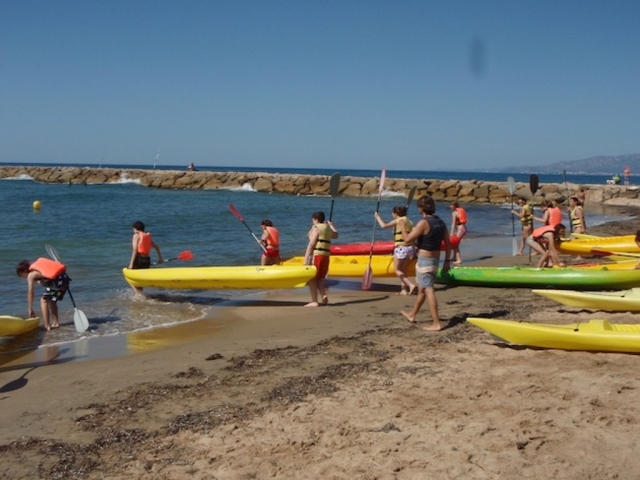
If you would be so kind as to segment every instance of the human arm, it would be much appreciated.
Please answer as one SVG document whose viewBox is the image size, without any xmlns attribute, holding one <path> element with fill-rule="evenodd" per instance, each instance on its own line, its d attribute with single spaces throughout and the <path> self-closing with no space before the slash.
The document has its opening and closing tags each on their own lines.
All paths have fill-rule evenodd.
<svg viewBox="0 0 640 480">
<path fill-rule="evenodd" d="M 382 219 L 378 212 L 376 211 L 374 215 L 377 221 L 381 228 L 389 228 L 394 226 L 398 224 L 398 220 L 394 219 L 389 222 L 385 223 Z"/>
<path fill-rule="evenodd" d="M 132 239 L 132 253 L 129 264 L 128 268 L 133 269 L 135 259 L 137 254 L 139 241 L 140 241 L 140 238 L 138 234 L 134 234 L 133 238 Z"/>
<path fill-rule="evenodd" d="M 549 219 L 550 215 L 550 213 L 548 209 L 546 209 L 542 217 L 543 218 L 541 218 L 534 216 L 533 215 L 534 220 L 540 221 L 541 222 L 546 225 Z"/>
<path fill-rule="evenodd" d="M 317 242 L 319 238 L 319 232 L 317 228 L 312 228 L 308 234 L 309 238 L 309 242 L 306 249 L 304 259 L 306 265 L 311 265 L 313 261 L 313 252 L 316 246 Z"/>
<path fill-rule="evenodd" d="M 560 260 L 559 256 L 559 252 L 556 246 L 556 240 L 553 232 L 547 232 L 545 235 L 548 241 L 548 253 L 553 265 L 557 265 L 562 267 L 566 264 Z"/>
<path fill-rule="evenodd" d="M 162 264 L 163 262 L 163 260 L 160 248 L 158 246 L 153 240 L 151 246 L 153 247 L 156 252 L 158 256 L 158 264 Z"/>
<path fill-rule="evenodd" d="M 332 234 L 331 238 L 333 239 L 337 239 L 339 236 L 338 232 L 333 223 L 334 222 L 328 221 L 327 220 L 327 225 L 328 225 L 332 232 Z"/>
<path fill-rule="evenodd" d="M 27 277 L 28 289 L 27 293 L 28 309 L 28 315 L 30 318 L 35 317 L 35 312 L 33 309 L 33 304 L 35 293 L 34 294 L 35 288 L 35 283 L 38 279 L 43 277 L 36 271 L 31 271 Z"/>
<path fill-rule="evenodd" d="M 402 221 L 399 221 L 398 224 L 402 233 L 403 239 L 406 244 L 410 245 L 414 243 L 420 235 L 427 234 L 430 230 L 430 226 L 426 220 L 423 219 L 418 222 L 410 232 L 406 232 L 406 222 Z"/>
<path fill-rule="evenodd" d="M 451 261 L 451 247 L 449 231 L 445 229 L 445 233 L 443 237 L 443 241 L 445 242 L 445 253 L 442 271 L 446 273 L 450 269 Z"/>
</svg>

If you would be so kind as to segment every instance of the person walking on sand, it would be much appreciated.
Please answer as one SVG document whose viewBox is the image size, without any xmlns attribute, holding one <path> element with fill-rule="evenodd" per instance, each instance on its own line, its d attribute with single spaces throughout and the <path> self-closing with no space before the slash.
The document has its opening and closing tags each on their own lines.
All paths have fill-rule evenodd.
<svg viewBox="0 0 640 480">
<path fill-rule="evenodd" d="M 538 268 L 556 265 L 562 267 L 566 265 L 559 259 L 559 253 L 556 244 L 560 242 L 562 237 L 564 237 L 566 229 L 564 225 L 560 223 L 554 226 L 546 225 L 538 228 L 534 230 L 527 240 L 527 244 L 542 256 L 537 265 Z"/>
<path fill-rule="evenodd" d="M 452 262 L 456 265 L 460 265 L 462 262 L 459 246 L 463 238 L 467 233 L 467 214 L 465 209 L 461 207 L 457 201 L 455 201 L 450 205 L 452 212 L 452 220 L 450 232 L 455 236 L 457 236 L 459 240 L 453 247 L 453 258 Z"/>
<path fill-rule="evenodd" d="M 406 272 L 408 266 L 415 253 L 415 248 L 413 244 L 407 244 L 404 239 L 398 223 L 403 222 L 408 233 L 413 229 L 413 223 L 407 217 L 407 206 L 399 205 L 392 208 L 393 221 L 385 223 L 382 219 L 377 211 L 373 214 L 381 228 L 389 228 L 393 227 L 394 245 L 394 268 L 396 276 L 400 279 L 401 285 L 401 290 L 399 295 L 411 295 L 417 287 L 409 279 Z"/>
<path fill-rule="evenodd" d="M 338 239 L 338 232 L 331 221 L 325 222 L 325 214 L 321 211 L 317 211 L 312 214 L 312 227 L 308 234 L 309 238 L 309 242 L 305 254 L 305 265 L 315 265 L 317 271 L 316 276 L 308 282 L 312 301 L 304 306 L 309 307 L 317 307 L 320 305 L 318 301 L 318 292 L 321 296 L 323 305 L 328 304 L 328 298 L 325 283 L 325 279 L 328 272 L 330 261 L 330 249 L 331 239 Z"/>
<path fill-rule="evenodd" d="M 35 284 L 36 282 L 44 287 L 44 291 L 40 300 L 40 304 L 45 328 L 48 332 L 49 330 L 59 328 L 58 301 L 62 300 L 69 287 L 70 279 L 66 273 L 66 266 L 60 262 L 44 258 L 40 258 L 31 264 L 29 261 L 25 260 L 19 263 L 16 269 L 17 275 L 26 279 L 28 283 L 28 290 L 27 294 L 28 306 L 28 317 L 35 317 L 35 313 L 33 307 Z"/>
<path fill-rule="evenodd" d="M 405 222 L 399 222 L 404 241 L 409 244 L 415 242 L 418 248 L 416 271 L 416 279 L 418 286 L 418 292 L 412 311 L 401 311 L 402 315 L 411 323 L 415 323 L 419 312 L 426 299 L 433 324 L 422 329 L 429 331 L 438 331 L 442 329 L 434 287 L 435 278 L 438 268 L 442 241 L 445 243 L 445 258 L 442 272 L 447 272 L 450 267 L 451 246 L 447 227 L 444 221 L 435 215 L 435 203 L 430 195 L 425 195 L 417 200 L 417 208 L 423 218 L 415 225 L 411 232 L 406 232 Z"/>
<path fill-rule="evenodd" d="M 133 230 L 132 245 L 132 253 L 128 267 L 130 269 L 147 269 L 151 267 L 150 253 L 152 248 L 156 251 L 158 258 L 158 264 L 163 263 L 162 255 L 159 247 L 152 239 L 151 233 L 145 231 L 145 224 L 140 221 L 135 221 L 132 226 Z M 135 291 L 139 293 L 142 292 L 142 288 L 138 287 L 133 287 Z"/>
<path fill-rule="evenodd" d="M 263 230 L 261 241 L 266 251 L 263 251 L 261 261 L 261 265 L 272 265 L 280 263 L 280 255 L 279 251 L 280 239 L 278 228 L 275 228 L 271 220 L 266 219 L 261 222 L 261 226 Z"/>
<path fill-rule="evenodd" d="M 518 216 L 521 222 L 522 227 L 521 238 L 521 243 L 520 248 L 517 255 L 523 255 L 526 244 L 526 240 L 532 232 L 533 226 L 533 211 L 531 205 L 528 204 L 524 198 L 520 197 L 518 200 L 519 207 L 520 207 L 519 211 L 511 210 L 512 214 Z"/>
</svg>

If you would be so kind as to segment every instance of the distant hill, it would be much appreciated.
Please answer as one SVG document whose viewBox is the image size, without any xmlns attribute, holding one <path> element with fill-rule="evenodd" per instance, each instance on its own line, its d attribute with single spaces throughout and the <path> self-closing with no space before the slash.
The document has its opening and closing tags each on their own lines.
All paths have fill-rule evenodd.
<svg viewBox="0 0 640 480">
<path fill-rule="evenodd" d="M 618 156 L 596 156 L 581 160 L 564 161 L 546 165 L 526 166 L 503 168 L 495 171 L 502 172 L 552 174 L 562 174 L 565 169 L 567 173 L 580 174 L 598 174 L 609 175 L 618 174 L 622 177 L 625 166 L 629 166 L 632 175 L 640 174 L 640 154 L 627 154 Z"/>
</svg>

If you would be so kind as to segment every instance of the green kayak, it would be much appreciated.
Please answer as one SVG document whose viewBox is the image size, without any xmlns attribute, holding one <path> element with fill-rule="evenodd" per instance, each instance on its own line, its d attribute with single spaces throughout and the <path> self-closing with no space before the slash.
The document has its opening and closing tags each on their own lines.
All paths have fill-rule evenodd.
<svg viewBox="0 0 640 480">
<path fill-rule="evenodd" d="M 606 268 L 598 269 L 591 269 L 564 267 L 545 268 L 525 267 L 452 267 L 445 275 L 440 269 L 435 282 L 450 285 L 493 287 L 548 288 L 578 290 L 610 290 L 640 287 L 640 270 L 610 270 Z"/>
</svg>

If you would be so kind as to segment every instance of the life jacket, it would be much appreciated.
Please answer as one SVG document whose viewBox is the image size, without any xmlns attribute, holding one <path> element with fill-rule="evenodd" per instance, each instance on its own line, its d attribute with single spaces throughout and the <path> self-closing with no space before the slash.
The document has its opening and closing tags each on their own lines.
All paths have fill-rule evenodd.
<svg viewBox="0 0 640 480">
<path fill-rule="evenodd" d="M 270 226 L 266 226 L 265 228 L 268 233 L 268 238 L 267 236 L 266 242 L 268 247 L 272 247 L 274 249 L 278 249 L 279 247 L 279 231 L 274 227 Z"/>
<path fill-rule="evenodd" d="M 541 237 L 545 234 L 549 232 L 555 232 L 555 227 L 550 225 L 545 225 L 533 230 L 532 235 L 533 238 L 536 239 Z"/>
<path fill-rule="evenodd" d="M 571 223 L 574 228 L 577 227 L 581 227 L 582 225 L 582 219 L 578 216 L 577 211 L 578 213 L 578 209 L 582 209 L 582 207 L 578 206 L 577 207 L 570 211 Z"/>
<path fill-rule="evenodd" d="M 152 246 L 152 238 L 150 232 L 138 232 L 139 238 L 138 246 L 137 247 L 137 251 L 140 255 L 149 256 Z"/>
<path fill-rule="evenodd" d="M 400 229 L 397 223 L 394 227 L 394 233 L 393 231 L 394 239 L 394 246 L 407 246 L 407 244 L 404 240 L 401 227 Z M 408 234 L 413 228 L 413 222 L 405 216 L 397 219 L 405 221 L 405 229 Z"/>
<path fill-rule="evenodd" d="M 457 207 L 455 210 L 458 214 L 456 218 L 456 225 L 466 225 L 467 221 L 467 215 L 465 210 L 461 207 Z"/>
<path fill-rule="evenodd" d="M 562 223 L 562 213 L 559 207 L 550 207 L 548 210 L 550 214 L 548 222 L 548 226 L 554 227 L 559 224 Z"/>
<path fill-rule="evenodd" d="M 442 241 L 444 237 L 446 229 L 445 223 L 436 215 L 428 216 L 426 218 L 431 230 L 425 235 L 420 235 L 417 240 L 418 249 L 428 251 L 440 251 Z"/>
<path fill-rule="evenodd" d="M 531 205 L 527 204 L 526 204 L 522 206 L 522 212 L 521 223 L 524 225 L 531 225 L 532 223 L 533 218 L 533 214 Z"/>
<path fill-rule="evenodd" d="M 61 275 L 66 272 L 66 266 L 59 262 L 47 258 L 39 258 L 30 265 L 29 269 L 38 271 L 41 275 L 47 279 L 53 280 Z"/>
<path fill-rule="evenodd" d="M 330 247 L 332 235 L 332 231 L 328 225 L 324 223 L 319 223 L 315 225 L 319 232 L 319 236 L 315 247 L 313 251 L 313 255 L 324 256 L 330 256 Z"/>
</svg>

